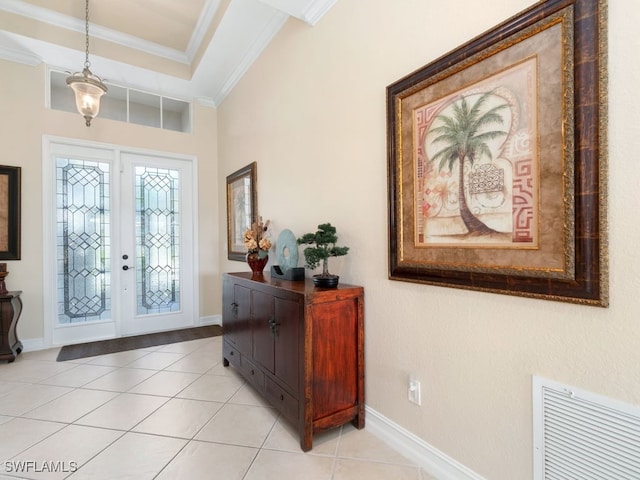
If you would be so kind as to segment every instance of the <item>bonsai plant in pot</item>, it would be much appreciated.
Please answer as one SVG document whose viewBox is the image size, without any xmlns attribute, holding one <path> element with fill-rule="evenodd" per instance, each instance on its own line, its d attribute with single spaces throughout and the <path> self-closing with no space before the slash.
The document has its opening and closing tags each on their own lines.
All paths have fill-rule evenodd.
<svg viewBox="0 0 640 480">
<path fill-rule="evenodd" d="M 344 256 L 348 253 L 349 247 L 340 246 L 336 246 L 337 239 L 336 228 L 329 223 L 317 225 L 318 230 L 314 233 L 307 233 L 297 239 L 297 244 L 310 245 L 303 250 L 307 268 L 314 269 L 322 262 L 323 269 L 321 274 L 316 274 L 311 278 L 316 286 L 328 288 L 333 288 L 337 287 L 339 280 L 339 276 L 330 274 L 328 270 L 328 261 L 330 257 Z"/>
</svg>

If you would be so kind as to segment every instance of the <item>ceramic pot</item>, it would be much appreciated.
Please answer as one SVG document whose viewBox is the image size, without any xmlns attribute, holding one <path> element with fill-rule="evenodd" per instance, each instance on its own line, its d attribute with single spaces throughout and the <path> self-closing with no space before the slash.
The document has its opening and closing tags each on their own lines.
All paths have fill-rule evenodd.
<svg viewBox="0 0 640 480">
<path fill-rule="evenodd" d="M 318 274 L 313 276 L 312 280 L 315 286 L 325 288 L 337 288 L 339 281 L 339 276 L 335 275 L 323 276 Z"/>
<path fill-rule="evenodd" d="M 259 275 L 259 277 L 263 276 L 263 271 L 265 267 L 268 262 L 268 255 L 262 258 L 256 253 L 248 253 L 246 257 L 247 262 L 251 270 L 254 277 Z"/>
</svg>

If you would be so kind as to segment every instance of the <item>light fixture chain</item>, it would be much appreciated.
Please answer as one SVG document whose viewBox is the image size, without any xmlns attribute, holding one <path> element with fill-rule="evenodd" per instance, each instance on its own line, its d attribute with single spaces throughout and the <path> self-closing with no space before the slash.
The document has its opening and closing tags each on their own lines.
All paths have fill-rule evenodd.
<svg viewBox="0 0 640 480">
<path fill-rule="evenodd" d="M 85 118 L 85 125 L 89 128 L 92 119 L 98 115 L 100 104 L 100 97 L 106 93 L 108 89 L 99 77 L 95 75 L 90 71 L 89 50 L 89 0 L 85 0 L 85 32 L 86 36 L 85 45 L 85 62 L 83 70 L 67 77 L 66 82 L 74 91 L 77 111 Z"/>
<path fill-rule="evenodd" d="M 85 5 L 86 3 L 85 14 L 85 22 L 86 44 L 86 48 L 85 67 L 88 68 L 90 67 L 89 54 L 89 0 L 86 0 Z"/>
</svg>

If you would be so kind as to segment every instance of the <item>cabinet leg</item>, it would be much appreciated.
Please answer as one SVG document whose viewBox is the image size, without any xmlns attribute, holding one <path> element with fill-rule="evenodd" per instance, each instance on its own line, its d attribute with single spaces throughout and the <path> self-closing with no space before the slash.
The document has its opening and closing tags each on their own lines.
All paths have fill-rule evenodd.
<svg viewBox="0 0 640 480">
<path fill-rule="evenodd" d="M 363 406 L 362 405 L 358 408 L 358 412 L 351 422 L 357 429 L 363 429 L 365 426 L 365 410 Z"/>
<path fill-rule="evenodd" d="M 306 452 L 312 449 L 312 433 L 310 432 L 304 432 L 302 436 L 301 437 L 300 443 L 301 449 L 305 452 Z"/>
<path fill-rule="evenodd" d="M 230 365 L 229 361 L 225 358 L 223 358 L 223 365 L 224 367 L 228 367 Z"/>
<path fill-rule="evenodd" d="M 16 353 L 13 349 L 7 348 L 0 352 L 0 361 L 6 360 L 7 362 L 8 363 L 12 363 L 16 358 Z"/>
<path fill-rule="evenodd" d="M 362 415 L 358 415 L 351 421 L 352 425 L 358 429 L 363 429 L 365 426 L 364 416 Z"/>
</svg>

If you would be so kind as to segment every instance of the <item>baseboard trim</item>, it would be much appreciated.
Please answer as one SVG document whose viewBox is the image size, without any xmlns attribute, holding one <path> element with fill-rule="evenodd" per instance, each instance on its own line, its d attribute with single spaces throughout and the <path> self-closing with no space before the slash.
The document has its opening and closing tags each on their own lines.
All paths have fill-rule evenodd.
<svg viewBox="0 0 640 480">
<path fill-rule="evenodd" d="M 366 428 L 372 433 L 413 462 L 423 468 L 431 475 L 441 480 L 487 480 L 407 430 L 391 421 L 370 407 L 366 405 Z"/>
<path fill-rule="evenodd" d="M 23 346 L 23 352 L 36 351 L 46 349 L 51 347 L 46 346 L 44 338 L 40 338 L 24 339 L 21 338 L 19 339 Z"/>
<path fill-rule="evenodd" d="M 213 315 L 199 318 L 199 325 L 203 326 L 210 325 L 215 325 L 222 326 L 222 316 L 218 314 L 219 315 Z"/>
</svg>

